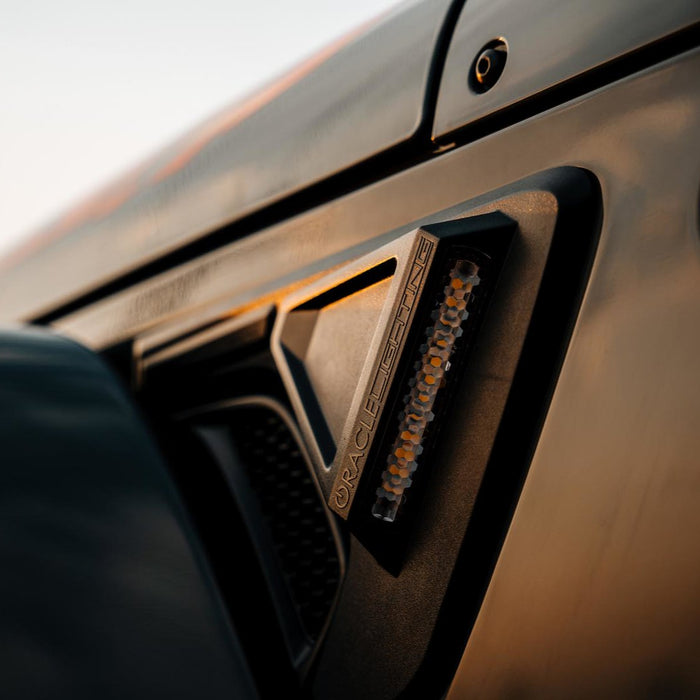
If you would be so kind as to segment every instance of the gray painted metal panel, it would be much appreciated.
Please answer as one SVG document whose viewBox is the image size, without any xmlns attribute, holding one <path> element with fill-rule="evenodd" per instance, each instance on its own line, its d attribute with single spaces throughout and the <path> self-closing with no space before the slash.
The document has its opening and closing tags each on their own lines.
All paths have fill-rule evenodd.
<svg viewBox="0 0 700 700">
<path fill-rule="evenodd" d="M 69 340 L 37 329 L 0 330 L 0 571 L 0 683 L 2 698 L 145 698 L 149 697 L 257 698 L 243 655 L 161 458 L 136 411 L 116 379 L 97 356 Z"/>
<path fill-rule="evenodd" d="M 700 54 L 638 80 L 647 103 L 637 105 L 637 117 L 627 118 L 624 106 L 610 127 L 588 122 L 584 140 L 610 148 L 610 156 L 593 164 L 604 175 L 605 223 L 596 264 L 529 474 L 482 608 L 455 679 L 450 698 L 555 697 L 697 697 L 700 692 L 700 559 L 697 540 L 700 527 L 700 240 L 698 234 Z M 622 87 L 610 91 L 623 106 L 637 91 Z"/>
<path fill-rule="evenodd" d="M 402 5 L 386 17 L 343 38 L 246 101 L 222 112 L 35 236 L 0 262 L 0 318 L 16 320 L 31 319 L 209 232 L 412 137 L 423 119 L 426 86 L 435 43 L 451 0 L 418 0 Z"/>
<path fill-rule="evenodd" d="M 569 0 L 533 0 L 514 2 L 510 0 L 469 0 L 464 5 L 451 41 L 439 90 L 433 133 L 436 138 L 602 64 L 700 20 L 700 4 L 695 0 Z M 473 61 L 486 43 L 495 38 L 506 39 L 508 55 L 503 74 L 491 90 L 482 94 L 475 93 L 468 87 L 468 74 Z"/>
<path fill-rule="evenodd" d="M 484 203 L 484 194 L 537 172 L 566 164 L 589 169 L 601 181 L 604 215 L 597 259 L 538 450 L 484 606 L 458 676 L 455 692 L 502 696 L 510 689 L 557 697 L 600 693 L 639 695 L 660 686 L 698 689 L 697 660 L 700 649 L 700 561 L 697 556 L 697 534 L 700 530 L 697 417 L 700 413 L 700 238 L 698 234 L 698 191 L 700 187 L 700 50 L 694 50 L 527 121 L 470 144 L 212 254 L 62 320 L 58 326 L 98 346 L 172 324 L 198 323 L 274 301 L 295 285 L 365 253 L 419 225 L 457 215 Z M 357 671 L 341 667 L 338 677 Z"/>
<path fill-rule="evenodd" d="M 156 329 L 162 335 L 170 323 L 182 333 L 217 318 L 243 314 L 253 306 L 269 304 L 302 281 L 323 274 L 419 226 L 462 214 L 481 204 L 477 197 L 536 172 L 563 165 L 577 165 L 593 171 L 604 182 L 611 177 L 618 184 L 614 192 L 636 182 L 642 173 L 620 167 L 631 160 L 649 170 L 675 167 L 671 151 L 647 147 L 641 134 L 648 132 L 650 141 L 667 142 L 684 154 L 693 149 L 688 144 L 696 143 L 700 127 L 700 98 L 694 84 L 680 93 L 667 79 L 672 70 L 665 64 L 563 106 L 544 115 L 448 153 L 429 162 L 234 243 L 66 317 L 54 325 L 97 349 Z"/>
</svg>

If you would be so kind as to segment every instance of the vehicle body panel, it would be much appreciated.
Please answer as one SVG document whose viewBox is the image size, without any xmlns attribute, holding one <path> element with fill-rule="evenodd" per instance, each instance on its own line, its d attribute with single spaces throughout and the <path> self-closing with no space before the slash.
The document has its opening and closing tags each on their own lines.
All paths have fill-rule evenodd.
<svg viewBox="0 0 700 700">
<path fill-rule="evenodd" d="M 212 118 L 97 195 L 52 224 L 0 261 L 2 288 L 0 295 L 0 318 L 30 320 L 218 228 L 368 158 L 410 139 L 425 120 L 425 96 L 435 44 L 452 0 L 407 3 L 373 23 L 347 35 L 255 95 Z"/>
<path fill-rule="evenodd" d="M 594 262 L 581 261 L 585 284 L 551 372 L 552 385 L 531 409 L 536 416 L 527 458 L 512 467 L 521 477 L 515 499 L 490 550 L 483 591 L 469 579 L 479 487 L 457 484 L 468 495 L 457 506 L 449 483 L 433 482 L 431 514 L 409 546 L 403 569 L 389 572 L 353 531 L 347 531 L 346 587 L 341 588 L 310 678 L 319 697 L 394 697 L 398 691 L 440 697 L 454 677 L 452 697 L 640 695 L 700 692 L 700 596 L 698 455 L 700 451 L 700 257 L 700 56 L 694 3 L 670 3 L 653 21 L 651 5 L 637 23 L 633 3 L 593 7 L 579 36 L 582 4 L 556 6 L 539 0 L 532 18 L 519 6 L 478 2 L 466 7 L 446 67 L 434 134 L 440 143 L 410 141 L 426 115 L 411 109 L 399 136 L 419 148 L 412 156 L 286 209 L 282 207 L 237 229 L 236 219 L 395 143 L 386 133 L 372 152 L 347 135 L 348 159 L 343 165 L 343 113 L 335 114 L 328 135 L 330 160 L 315 174 L 300 171 L 280 186 L 296 148 L 313 140 L 317 114 L 307 98 L 343 74 L 338 66 L 316 85 L 322 67 L 253 115 L 226 136 L 217 137 L 158 194 L 148 186 L 94 227 L 79 227 L 4 276 L 10 294 L 0 300 L 0 317 L 21 318 L 54 310 L 43 321 L 99 352 L 125 347 L 135 390 L 149 389 L 149 373 L 161 363 L 165 403 L 177 393 L 188 368 L 176 356 L 250 328 L 258 352 L 269 353 L 269 324 L 290 294 L 302 298 L 319 279 L 419 227 L 497 208 L 497 202 L 516 191 L 522 196 L 507 214 L 518 222 L 518 206 L 531 213 L 549 199 L 536 188 L 524 192 L 521 185 L 563 170 L 587 173 L 599 197 L 588 214 L 600 223 Z M 508 27 L 509 62 L 500 84 L 477 105 L 467 89 L 465 57 L 502 32 L 497 27 Z M 494 435 L 502 422 L 488 404 L 506 380 L 502 373 L 476 374 L 465 400 L 453 413 L 453 437 L 490 420 Z M 448 622 L 457 630 L 453 668 L 439 677 L 424 670 L 445 650 L 435 647 L 447 596 L 456 585 L 469 612 Z M 392 586 L 406 586 L 413 597 L 402 621 L 401 638 L 413 644 L 409 657 L 392 656 L 392 629 L 380 629 L 384 617 L 366 601 L 392 600 Z M 298 121 L 300 140 L 271 155 L 267 117 L 282 105 L 312 112 L 309 122 Z M 194 249 L 110 288 L 106 281 L 216 228 L 220 234 L 212 248 Z M 475 450 L 487 463 L 489 442 L 454 440 L 438 473 L 467 474 Z M 84 275 L 103 245 L 126 247 L 112 271 L 96 268 L 86 287 Z M 469 131 L 470 124 L 514 104 L 529 106 L 509 122 L 493 121 L 483 132 Z M 506 333 L 485 334 L 480 356 L 506 357 Z M 549 59 L 536 65 L 528 38 L 542 42 L 555 18 L 563 34 L 539 51 Z M 551 89 L 595 69 L 597 80 L 574 93 Z M 232 183 L 243 172 L 259 194 L 242 200 Z M 388 64 L 408 56 L 416 33 L 402 37 Z M 425 73 L 418 92 L 400 104 L 425 107 Z M 374 75 L 381 52 L 376 54 L 353 58 Z M 447 5 L 422 4 L 425 17 L 443 17 Z M 239 165 L 235 144 L 244 132 L 250 134 Z M 645 41 L 663 49 L 634 60 Z M 521 371 L 519 350 L 509 358 L 511 373 Z M 686 25 L 685 44 L 666 35 Z M 507 287 L 511 311 L 523 299 Z M 435 503 L 452 504 L 444 521 Z M 464 25 L 473 8 L 482 8 L 472 24 Z M 75 259 L 78 267 L 61 269 L 60 261 Z M 255 384 L 254 361 L 243 370 Z M 395 109 L 382 103 L 380 122 Z M 80 300 L 86 288 L 107 285 Z M 443 546 L 442 556 L 433 556 L 435 541 Z M 32 290 L 39 273 L 47 282 Z"/>
<path fill-rule="evenodd" d="M 654 0 L 577 1 L 540 0 L 524 2 L 505 0 L 471 0 L 465 4 L 455 28 L 446 60 L 436 108 L 433 136 L 437 138 L 556 86 L 700 21 L 700 4 L 685 0 L 673 0 L 661 3 Z M 466 89 L 466 69 L 488 41 L 499 37 L 505 40 L 508 50 L 505 68 L 498 81 L 498 89 L 479 94 Z"/>
</svg>

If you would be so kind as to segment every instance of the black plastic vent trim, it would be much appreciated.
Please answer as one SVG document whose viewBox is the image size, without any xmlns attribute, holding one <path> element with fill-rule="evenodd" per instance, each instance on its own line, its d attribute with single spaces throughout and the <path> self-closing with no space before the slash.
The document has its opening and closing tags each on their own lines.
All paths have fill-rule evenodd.
<svg viewBox="0 0 700 700">
<path fill-rule="evenodd" d="M 292 663 L 304 674 L 310 666 L 332 616 L 345 566 L 342 541 L 334 520 L 326 507 L 296 426 L 285 407 L 274 399 L 264 396 L 251 396 L 207 404 L 179 415 L 178 419 L 185 422 L 218 464 L 240 510 L 259 559 L 279 620 Z"/>
</svg>

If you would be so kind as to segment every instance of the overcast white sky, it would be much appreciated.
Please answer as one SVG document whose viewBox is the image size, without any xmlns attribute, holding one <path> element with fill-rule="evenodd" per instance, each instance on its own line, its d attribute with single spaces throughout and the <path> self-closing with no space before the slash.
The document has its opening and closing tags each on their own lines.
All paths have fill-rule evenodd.
<svg viewBox="0 0 700 700">
<path fill-rule="evenodd" d="M 202 119 L 255 88 L 355 26 L 397 4 L 395 0 L 79 0 L 0 0 L 0 254 L 16 241 Z"/>
</svg>

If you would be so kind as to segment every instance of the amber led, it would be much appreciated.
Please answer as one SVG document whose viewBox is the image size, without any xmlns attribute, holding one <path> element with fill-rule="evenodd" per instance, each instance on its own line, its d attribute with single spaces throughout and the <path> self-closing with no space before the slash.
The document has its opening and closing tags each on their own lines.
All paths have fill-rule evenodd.
<svg viewBox="0 0 700 700">
<path fill-rule="evenodd" d="M 442 301 L 432 315 L 433 324 L 426 330 L 426 342 L 419 348 L 420 358 L 415 365 L 415 373 L 409 382 L 409 392 L 404 398 L 404 407 L 399 416 L 399 425 L 382 477 L 382 482 L 376 492 L 377 499 L 371 511 L 375 517 L 390 522 L 394 521 L 407 489 L 411 487 L 423 450 L 422 442 L 428 426 L 434 419 L 433 409 L 437 396 L 444 384 L 457 339 L 462 335 L 462 325 L 470 315 L 467 308 L 473 289 L 479 284 L 478 267 L 470 261 L 458 261 L 450 271 L 448 284 L 444 289 Z"/>
</svg>

